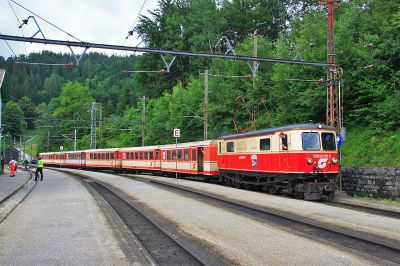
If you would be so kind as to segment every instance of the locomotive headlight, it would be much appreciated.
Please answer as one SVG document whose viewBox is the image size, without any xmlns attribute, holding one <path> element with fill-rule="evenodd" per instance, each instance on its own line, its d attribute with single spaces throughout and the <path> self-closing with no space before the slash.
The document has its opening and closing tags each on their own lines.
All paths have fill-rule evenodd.
<svg viewBox="0 0 400 266">
<path fill-rule="evenodd" d="M 337 164 L 338 163 L 338 159 L 335 157 L 332 158 L 332 163 Z"/>
<path fill-rule="evenodd" d="M 313 158 L 309 157 L 306 159 L 308 164 L 313 164 L 314 161 Z"/>
</svg>

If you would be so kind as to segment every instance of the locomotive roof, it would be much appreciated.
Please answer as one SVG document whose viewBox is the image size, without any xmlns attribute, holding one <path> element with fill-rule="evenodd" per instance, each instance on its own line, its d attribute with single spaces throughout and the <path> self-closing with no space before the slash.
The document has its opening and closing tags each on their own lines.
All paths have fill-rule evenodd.
<svg viewBox="0 0 400 266">
<path fill-rule="evenodd" d="M 313 130 L 313 129 L 317 130 L 321 129 L 330 130 L 335 130 L 335 128 L 331 126 L 321 125 L 323 124 L 313 124 L 308 123 L 304 124 L 293 124 L 279 127 L 262 129 L 249 132 L 245 133 L 232 134 L 220 136 L 219 139 L 233 139 L 247 137 L 262 135 L 267 134 L 272 134 L 279 131 L 283 131 L 301 129 Z"/>
</svg>

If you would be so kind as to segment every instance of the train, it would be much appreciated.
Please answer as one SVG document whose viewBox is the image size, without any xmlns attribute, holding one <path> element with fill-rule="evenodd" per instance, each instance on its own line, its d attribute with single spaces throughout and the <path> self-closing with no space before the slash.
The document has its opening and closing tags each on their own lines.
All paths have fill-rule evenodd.
<svg viewBox="0 0 400 266">
<path fill-rule="evenodd" d="M 91 170 L 110 170 L 120 173 L 150 173 L 155 175 L 174 176 L 207 180 L 239 188 L 247 188 L 265 191 L 272 194 L 288 194 L 300 199 L 310 200 L 333 199 L 336 187 L 334 182 L 339 170 L 339 157 L 334 126 L 311 124 L 294 124 L 272 128 L 261 129 L 245 133 L 223 135 L 216 139 L 193 142 L 163 145 L 83 150 L 78 151 L 52 152 L 39 153 L 46 166 L 75 168 Z"/>
</svg>

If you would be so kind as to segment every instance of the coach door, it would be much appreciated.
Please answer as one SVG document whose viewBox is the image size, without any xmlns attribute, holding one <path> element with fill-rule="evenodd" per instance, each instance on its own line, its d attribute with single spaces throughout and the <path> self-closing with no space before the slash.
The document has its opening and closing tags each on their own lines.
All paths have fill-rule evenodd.
<svg viewBox="0 0 400 266">
<path fill-rule="evenodd" d="M 80 163 L 79 161 L 80 165 L 84 165 L 85 163 L 85 158 L 86 160 L 85 155 L 85 153 L 83 152 L 81 152 L 80 157 Z"/>
<path fill-rule="evenodd" d="M 197 163 L 198 161 L 198 172 L 204 172 L 204 147 L 198 147 L 198 151 L 197 153 L 198 159 Z"/>
<path fill-rule="evenodd" d="M 288 160 L 288 151 L 290 147 L 289 146 L 288 138 L 288 134 L 282 133 L 279 134 L 280 143 L 279 148 L 280 148 L 279 157 L 279 167 L 281 171 L 285 171 L 288 170 L 289 165 Z"/>
</svg>

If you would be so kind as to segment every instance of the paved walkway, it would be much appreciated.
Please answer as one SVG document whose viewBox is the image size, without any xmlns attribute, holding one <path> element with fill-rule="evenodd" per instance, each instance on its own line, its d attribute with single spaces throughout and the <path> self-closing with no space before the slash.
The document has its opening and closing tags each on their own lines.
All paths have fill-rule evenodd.
<svg viewBox="0 0 400 266">
<path fill-rule="evenodd" d="M 74 179 L 65 174 L 45 169 L 45 174 L 43 182 L 38 182 L 36 186 L 22 203 L 0 224 L 0 265 L 125 265 L 130 264 L 120 247 L 118 242 L 110 228 L 109 222 L 95 200 L 84 186 Z M 0 184 L 10 184 L 20 179 L 23 180 L 23 175 L 19 172 L 20 178 L 11 181 L 9 175 L 0 176 Z"/>
<path fill-rule="evenodd" d="M 1 174 L 0 175 L 0 201 L 1 203 L 4 199 L 17 190 L 29 179 L 29 172 L 26 172 L 19 169 L 17 171 L 15 177 L 10 177 L 10 175 L 9 171 L 6 165 L 5 169 L 5 173 Z"/>
</svg>

